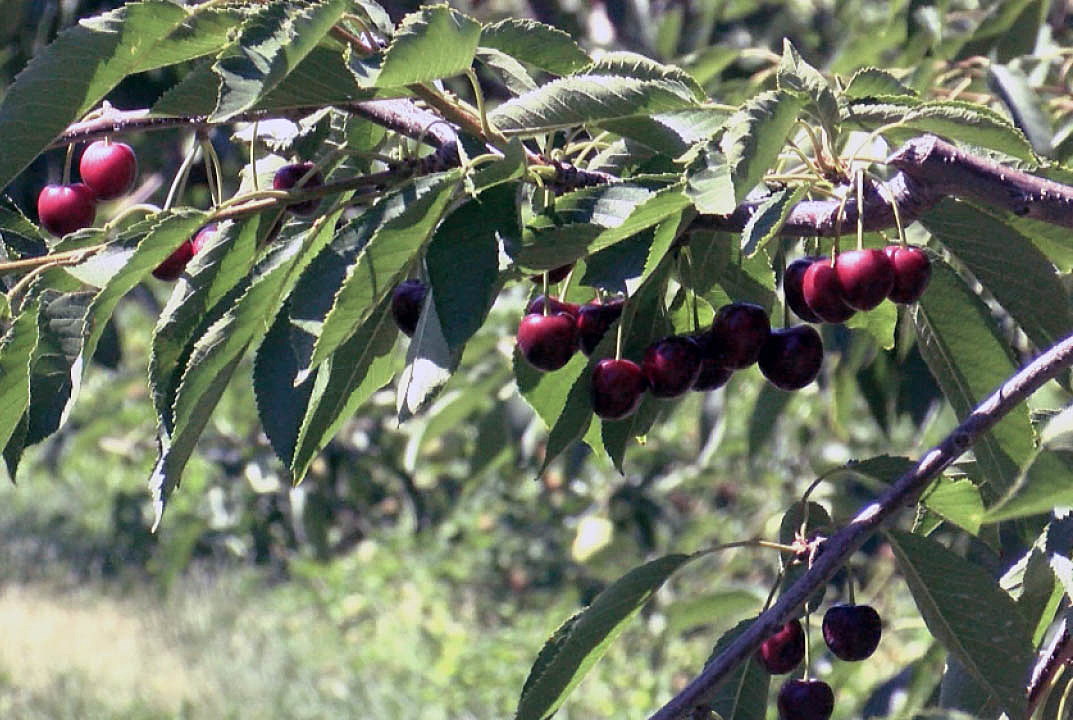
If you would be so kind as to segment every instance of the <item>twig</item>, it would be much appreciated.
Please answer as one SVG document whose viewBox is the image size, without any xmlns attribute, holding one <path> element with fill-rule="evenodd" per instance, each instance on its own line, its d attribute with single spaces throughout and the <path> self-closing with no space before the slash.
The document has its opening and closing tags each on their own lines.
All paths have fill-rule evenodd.
<svg viewBox="0 0 1073 720">
<path fill-rule="evenodd" d="M 715 689 L 741 663 L 751 656 L 767 638 L 793 617 L 812 595 L 829 580 L 879 527 L 904 506 L 911 505 L 932 480 L 973 445 L 975 440 L 1046 383 L 1073 364 L 1073 335 L 1051 348 L 1009 379 L 975 409 L 964 421 L 918 461 L 915 467 L 900 477 L 880 498 L 861 509 L 853 520 L 826 541 L 810 569 L 788 588 L 774 605 L 766 611 L 704 668 L 698 676 L 653 715 L 649 720 L 679 720 L 687 717 L 696 708 L 709 702 Z"/>
</svg>

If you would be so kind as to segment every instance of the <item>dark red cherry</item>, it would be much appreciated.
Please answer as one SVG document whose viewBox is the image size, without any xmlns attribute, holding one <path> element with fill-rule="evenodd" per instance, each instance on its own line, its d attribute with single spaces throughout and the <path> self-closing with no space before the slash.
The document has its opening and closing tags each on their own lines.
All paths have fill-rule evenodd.
<svg viewBox="0 0 1073 720">
<path fill-rule="evenodd" d="M 714 390 L 725 385 L 733 374 L 733 370 L 721 366 L 721 356 L 718 346 L 713 339 L 709 331 L 693 335 L 701 354 L 700 370 L 697 379 L 692 386 L 692 390 L 705 392 Z"/>
<path fill-rule="evenodd" d="M 548 308 L 548 314 L 553 314 L 564 312 L 576 317 L 579 315 L 580 306 L 574 303 L 566 302 L 560 300 L 553 297 L 547 300 Z M 527 306 L 526 310 L 527 314 L 544 314 L 545 297 L 542 295 L 537 295 Z"/>
<path fill-rule="evenodd" d="M 214 223 L 210 223 L 199 230 L 194 237 L 188 239 L 172 252 L 173 253 L 152 271 L 153 276 L 161 280 L 170 281 L 177 280 L 182 274 L 190 260 L 195 256 L 207 242 L 218 226 Z"/>
<path fill-rule="evenodd" d="M 770 323 L 766 311 L 758 305 L 742 302 L 737 302 L 721 307 L 714 318 L 706 341 L 708 353 L 714 353 L 715 361 L 723 367 L 731 369 L 742 369 L 756 362 L 762 347 L 770 332 Z"/>
<path fill-rule="evenodd" d="M 634 413 L 640 405 L 647 383 L 641 367 L 627 359 L 616 359 L 608 358 L 598 362 L 593 371 L 591 390 L 591 398 L 594 412 L 603 419 L 614 420 L 624 418 Z"/>
<path fill-rule="evenodd" d="M 785 301 L 787 305 L 798 317 L 807 322 L 814 323 L 821 322 L 821 318 L 810 309 L 804 298 L 802 285 L 805 272 L 818 258 L 814 257 L 803 257 L 792 262 L 786 267 L 783 278 L 783 286 Z"/>
<path fill-rule="evenodd" d="M 837 272 L 825 258 L 820 258 L 807 268 L 802 279 L 802 294 L 807 305 L 819 318 L 828 323 L 843 323 L 857 312 L 845 302 Z"/>
<path fill-rule="evenodd" d="M 575 264 L 572 263 L 551 269 L 546 272 L 549 284 L 555 284 L 560 282 L 565 279 L 573 268 Z M 542 283 L 544 274 L 541 273 L 530 276 L 531 281 L 537 283 Z"/>
<path fill-rule="evenodd" d="M 684 394 L 692 387 L 700 372 L 701 360 L 700 348 L 693 338 L 685 336 L 671 336 L 657 341 L 649 345 L 643 358 L 642 367 L 650 391 L 654 396 L 662 398 L 672 398 Z"/>
<path fill-rule="evenodd" d="M 777 705 L 780 720 L 828 720 L 833 712 L 834 696 L 831 687 L 825 682 L 818 680 L 790 679 L 782 686 L 777 696 Z"/>
<path fill-rule="evenodd" d="M 894 284 L 888 296 L 893 302 L 905 304 L 916 302 L 922 295 L 930 280 L 931 272 L 931 264 L 928 255 L 922 248 L 909 246 L 892 245 L 883 250 L 894 268 Z"/>
<path fill-rule="evenodd" d="M 581 306 L 577 314 L 577 321 L 580 347 L 583 353 L 590 355 L 595 349 L 609 328 L 622 314 L 624 302 L 620 300 L 601 304 L 588 304 Z"/>
<path fill-rule="evenodd" d="M 823 345 L 820 335 L 812 326 L 803 324 L 772 331 L 761 352 L 758 362 L 760 370 L 773 385 L 784 390 L 797 390 L 804 387 L 816 379 L 822 366 L 823 354 Z"/>
<path fill-rule="evenodd" d="M 895 278 L 893 266 L 883 250 L 874 248 L 844 252 L 838 255 L 835 267 L 845 302 L 854 309 L 864 311 L 871 310 L 885 300 L 893 287 Z"/>
<path fill-rule="evenodd" d="M 398 328 L 406 335 L 412 337 L 417 327 L 427 292 L 427 286 L 419 279 L 409 279 L 399 284 L 393 291 L 391 303 L 391 310 L 393 318 Z"/>
<path fill-rule="evenodd" d="M 829 608 L 824 616 L 822 626 L 823 635 L 828 648 L 840 659 L 848 661 L 859 661 L 870 657 L 878 646 L 882 632 L 882 624 L 879 614 L 872 606 L 839 604 Z"/>
<path fill-rule="evenodd" d="M 82 181 L 93 191 L 99 200 L 111 200 L 126 194 L 133 186 L 138 168 L 136 156 L 132 148 L 125 143 L 100 140 L 92 143 L 86 148 L 80 159 L 79 170 Z"/>
<path fill-rule="evenodd" d="M 80 183 L 68 185 L 49 184 L 40 191 L 37 202 L 38 217 L 42 226 L 54 235 L 61 236 L 92 225 L 95 218 L 96 196 L 87 185 Z"/>
<path fill-rule="evenodd" d="M 282 166 L 276 173 L 273 179 L 273 190 L 291 190 L 315 165 L 311 161 Z M 316 210 L 320 202 L 319 198 L 293 203 L 287 206 L 287 210 L 297 215 L 305 216 L 312 215 Z M 319 171 L 311 176 L 302 186 L 303 190 L 317 187 L 323 184 L 323 179 Z"/>
<path fill-rule="evenodd" d="M 525 316 L 520 323 L 517 333 L 517 344 L 524 358 L 535 368 L 546 371 L 556 370 L 566 365 L 577 349 L 577 337 L 576 320 L 573 315 L 562 313 L 547 315 L 532 313 Z"/>
<path fill-rule="evenodd" d="M 757 661 L 771 674 L 785 674 L 797 667 L 804 658 L 805 650 L 805 637 L 800 620 L 794 619 L 785 624 L 780 630 L 765 640 L 757 652 Z"/>
</svg>

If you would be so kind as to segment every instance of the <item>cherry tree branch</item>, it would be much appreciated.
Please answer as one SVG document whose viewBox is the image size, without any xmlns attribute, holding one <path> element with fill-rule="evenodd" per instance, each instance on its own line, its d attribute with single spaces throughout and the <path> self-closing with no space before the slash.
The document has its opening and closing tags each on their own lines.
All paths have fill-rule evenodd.
<svg viewBox="0 0 1073 720">
<path fill-rule="evenodd" d="M 764 640 L 797 615 L 808 599 L 832 577 L 877 529 L 904 507 L 913 505 L 921 492 L 955 460 L 972 447 L 976 440 L 1043 385 L 1073 365 L 1073 335 L 1061 341 L 1010 378 L 985 400 L 937 445 L 922 456 L 914 467 L 899 478 L 875 501 L 863 507 L 851 521 L 823 543 L 810 569 L 786 590 L 779 599 L 716 657 L 680 692 L 651 716 L 649 720 L 680 720 L 710 701 L 716 688 L 740 664 L 753 655 Z"/>
</svg>

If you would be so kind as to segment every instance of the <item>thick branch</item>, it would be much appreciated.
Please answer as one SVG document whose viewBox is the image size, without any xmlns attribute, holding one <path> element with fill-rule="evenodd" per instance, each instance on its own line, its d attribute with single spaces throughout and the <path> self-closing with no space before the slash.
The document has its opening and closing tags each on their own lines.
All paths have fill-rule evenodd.
<svg viewBox="0 0 1073 720">
<path fill-rule="evenodd" d="M 1073 364 L 1073 336 L 1069 336 L 1040 356 L 1008 380 L 983 402 L 939 444 L 926 453 L 911 470 L 899 478 L 879 499 L 860 510 L 856 517 L 824 543 L 812 567 L 743 633 L 736 638 L 721 654 L 712 660 L 692 682 L 652 716 L 649 720 L 682 720 L 696 708 L 709 702 L 716 687 L 742 662 L 751 657 L 765 639 L 798 614 L 808 598 L 828 581 L 878 528 L 901 508 L 914 503 L 921 492 L 956 459 L 969 449 L 980 436 L 1046 383 Z"/>
</svg>

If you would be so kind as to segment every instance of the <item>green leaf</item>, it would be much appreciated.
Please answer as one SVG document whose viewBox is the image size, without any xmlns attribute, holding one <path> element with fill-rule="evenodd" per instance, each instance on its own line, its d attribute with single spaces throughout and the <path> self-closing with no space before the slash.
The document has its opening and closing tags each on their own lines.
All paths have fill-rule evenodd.
<svg viewBox="0 0 1073 720">
<path fill-rule="evenodd" d="M 1012 599 L 984 569 L 967 561 L 932 539 L 894 530 L 887 534 L 900 569 L 929 630 L 968 673 L 1013 718 L 1024 718 L 1026 714 L 1025 686 L 1032 657 L 1030 636 L 1023 619 Z"/>
<path fill-rule="evenodd" d="M 404 206 L 398 214 L 378 225 L 352 265 L 336 295 L 333 306 L 325 317 L 309 363 L 298 378 L 299 383 L 362 325 L 382 298 L 400 282 L 413 259 L 424 246 L 459 185 L 461 171 L 454 170 L 420 179 L 402 191 Z M 397 193 L 380 202 L 396 204 L 402 199 Z M 415 198 L 417 186 L 421 186 L 426 192 Z"/>
<path fill-rule="evenodd" d="M 519 60 L 556 75 L 566 75 L 582 69 L 590 63 L 591 59 L 569 34 L 551 26 L 527 19 L 511 18 L 483 27 L 479 45 L 498 50 Z"/>
<path fill-rule="evenodd" d="M 280 83 L 321 41 L 349 8 L 349 0 L 311 0 L 300 5 L 270 3 L 259 8 L 243 23 L 240 33 L 230 47 L 223 52 L 212 68 L 221 81 L 218 103 L 210 118 L 219 123 L 255 106 L 257 102 Z"/>
<path fill-rule="evenodd" d="M 889 350 L 895 346 L 895 334 L 899 313 L 897 304 L 885 302 L 870 311 L 857 313 L 844 323 L 847 328 L 863 330 L 871 335 L 878 345 L 884 349 Z"/>
<path fill-rule="evenodd" d="M 1068 302 L 1057 300 L 1069 296 L 1053 264 L 1025 237 L 990 212 L 956 201 L 945 199 L 922 216 L 920 221 L 973 275 L 1011 315 L 1038 349 L 1045 349 L 1067 336 L 1073 329 L 1073 315 Z M 1040 302 L 1041 297 L 1053 298 L 1051 302 Z"/>
<path fill-rule="evenodd" d="M 755 458 L 765 447 L 770 439 L 775 435 L 777 420 L 792 398 L 793 394 L 765 383 L 761 387 L 752 411 L 749 416 L 747 433 L 748 453 L 750 458 Z"/>
<path fill-rule="evenodd" d="M 991 523 L 1052 512 L 1056 506 L 1073 504 L 1073 488 L 1070 483 L 1070 475 L 1073 470 L 1073 456 L 1067 451 L 1054 451 L 1044 448 L 1028 461 L 1015 481 L 1002 498 L 989 507 L 984 522 Z"/>
<path fill-rule="evenodd" d="M 390 46 L 387 50 L 376 83 L 378 87 L 404 86 L 453 76 L 463 73 L 471 67 L 482 32 L 480 24 L 471 18 L 445 5 L 428 6 L 406 16 L 401 23 Z"/>
<path fill-rule="evenodd" d="M 513 57 L 496 49 L 479 47 L 476 52 L 476 59 L 485 66 L 492 69 L 498 74 L 499 78 L 513 95 L 521 95 L 536 89 L 537 84 L 524 66 Z"/>
<path fill-rule="evenodd" d="M 852 75 L 843 93 L 847 98 L 855 99 L 882 96 L 896 96 L 900 95 L 915 96 L 916 92 L 904 84 L 893 75 L 887 71 L 872 67 L 866 67 L 858 70 Z"/>
<path fill-rule="evenodd" d="M 674 572 L 695 556 L 677 554 L 662 557 L 634 569 L 610 585 L 596 597 L 590 606 L 563 624 L 544 645 L 524 685 L 514 720 L 545 720 L 551 717 L 592 667 L 606 652 L 631 619 Z"/>
<path fill-rule="evenodd" d="M 23 418 L 30 399 L 30 374 L 31 360 L 38 342 L 38 320 L 39 304 L 32 299 L 22 309 L 0 342 L 0 446 L 6 446 Z"/>
<path fill-rule="evenodd" d="M 734 186 L 734 203 L 740 203 L 751 190 L 762 180 L 763 176 L 775 163 L 804 104 L 804 100 L 799 95 L 783 90 L 763 92 L 747 102 L 727 122 L 720 146 L 729 166 Z"/>
<path fill-rule="evenodd" d="M 704 102 L 708 97 L 700 85 L 688 72 L 676 66 L 663 64 L 642 55 L 627 51 L 612 51 L 603 54 L 584 70 L 585 75 L 607 75 L 633 78 L 643 80 L 663 80 L 674 81 L 690 88 L 698 101 Z"/>
<path fill-rule="evenodd" d="M 734 301 L 747 301 L 760 305 L 770 314 L 775 305 L 774 278 L 769 259 L 765 253 L 759 251 L 753 258 L 741 258 L 738 238 L 728 233 L 694 233 L 691 238 L 690 249 L 692 260 L 692 278 L 682 278 L 716 308 Z"/>
<path fill-rule="evenodd" d="M 913 312 L 920 352 L 944 394 L 960 419 L 967 417 L 978 403 L 1016 371 L 1016 367 L 1010 358 L 1008 344 L 996 327 L 986 306 L 944 262 L 933 261 L 932 277 L 928 288 Z M 1011 412 L 988 432 L 980 436 L 974 447 L 976 458 L 994 494 L 1004 492 L 1016 477 L 1020 467 L 1034 453 L 1033 436 L 1026 407 L 1022 405 Z"/>
<path fill-rule="evenodd" d="M 791 188 L 785 188 L 774 193 L 763 201 L 749 219 L 742 233 L 741 250 L 746 257 L 751 257 L 779 234 L 793 207 L 801 200 L 808 188 L 805 184 Z"/>
<path fill-rule="evenodd" d="M 45 255 L 48 251 L 47 238 L 37 226 L 27 218 L 15 204 L 7 196 L 0 196 L 0 236 L 9 253 L 16 257 Z"/>
<path fill-rule="evenodd" d="M 735 188 L 731 170 L 726 157 L 719 149 L 716 140 L 706 145 L 689 166 L 686 171 L 687 184 L 684 192 L 699 212 L 706 214 L 727 215 L 733 212 L 736 207 Z"/>
<path fill-rule="evenodd" d="M 656 113 L 645 116 L 606 120 L 599 123 L 600 127 L 643 144 L 658 153 L 672 157 L 679 157 L 688 151 L 691 147 L 712 137 L 723 127 L 730 113 L 720 108 L 702 107 Z"/>
<path fill-rule="evenodd" d="M 400 423 L 420 414 L 429 407 L 457 369 L 461 356 L 461 348 L 451 348 L 444 336 L 436 301 L 435 288 L 431 288 L 427 294 L 420 318 L 407 352 L 406 363 L 398 383 L 396 406 Z"/>
<path fill-rule="evenodd" d="M 644 80 L 606 75 L 579 75 L 552 81 L 531 92 L 505 102 L 489 114 L 489 122 L 503 134 L 530 137 L 559 129 L 634 117 L 643 117 L 656 113 L 691 108 L 697 104 L 690 89 L 678 81 Z"/>
<path fill-rule="evenodd" d="M 953 480 L 942 476 L 923 495 L 921 500 L 928 509 L 973 535 L 978 535 L 984 514 L 984 508 L 979 489 L 968 479 Z"/>
<path fill-rule="evenodd" d="M 717 688 L 709 707 L 724 720 L 764 720 L 767 713 L 769 688 L 771 676 L 750 656 L 746 661 L 738 665 L 734 670 Z M 719 638 L 709 658 L 708 663 L 721 654 L 726 647 L 753 624 L 757 618 L 751 618 L 742 621 Z"/>
<path fill-rule="evenodd" d="M 1020 69 L 996 63 L 989 63 L 988 68 L 988 84 L 997 94 L 1009 111 L 1015 124 L 1026 136 L 1036 153 L 1042 156 L 1051 156 L 1053 132 L 1050 120 L 1037 93 L 1030 85 L 1028 79 Z"/>
<path fill-rule="evenodd" d="M 807 99 L 814 114 L 832 140 L 837 139 L 840 120 L 840 114 L 837 100 L 826 80 L 820 72 L 803 60 L 790 41 L 784 37 L 783 46 L 783 55 L 776 75 L 779 89 L 796 93 Z"/>
</svg>

